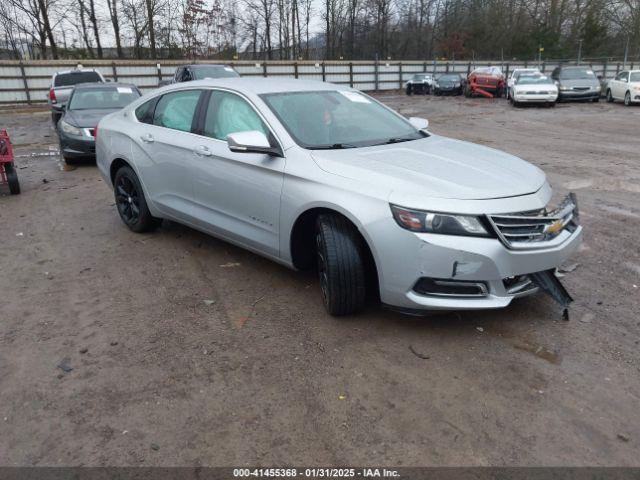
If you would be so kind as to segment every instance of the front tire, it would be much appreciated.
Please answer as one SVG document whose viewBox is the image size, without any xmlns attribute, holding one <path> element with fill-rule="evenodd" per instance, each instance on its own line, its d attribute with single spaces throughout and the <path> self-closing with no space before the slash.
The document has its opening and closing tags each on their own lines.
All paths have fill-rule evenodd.
<svg viewBox="0 0 640 480">
<path fill-rule="evenodd" d="M 158 227 L 162 220 L 152 216 L 148 208 L 147 204 L 141 184 L 135 172 L 129 167 L 121 167 L 116 174 L 114 182 L 114 192 L 117 209 L 122 220 L 129 229 L 137 233 L 143 233 L 151 231 Z"/>
<path fill-rule="evenodd" d="M 630 92 L 626 92 L 624 99 L 624 105 L 627 106 L 631 106 L 631 99 Z"/>
<path fill-rule="evenodd" d="M 316 235 L 318 270 L 323 300 L 327 312 L 334 316 L 341 316 L 355 313 L 361 310 L 364 306 L 366 294 L 365 269 L 362 240 L 355 226 L 344 217 L 337 214 L 323 214 L 318 216 L 316 223 Z"/>
</svg>

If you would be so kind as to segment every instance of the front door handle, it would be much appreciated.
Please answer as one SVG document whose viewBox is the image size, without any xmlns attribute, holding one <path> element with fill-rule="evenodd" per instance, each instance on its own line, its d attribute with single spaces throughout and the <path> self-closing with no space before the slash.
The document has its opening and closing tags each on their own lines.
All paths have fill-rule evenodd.
<svg viewBox="0 0 640 480">
<path fill-rule="evenodd" d="M 194 151 L 195 154 L 199 156 L 211 156 L 212 154 L 211 150 L 207 147 L 202 145 L 197 147 Z"/>
<path fill-rule="evenodd" d="M 147 133 L 149 134 L 142 135 L 140 138 L 142 141 L 146 143 L 150 143 L 154 142 L 154 138 L 151 134 Z"/>
</svg>

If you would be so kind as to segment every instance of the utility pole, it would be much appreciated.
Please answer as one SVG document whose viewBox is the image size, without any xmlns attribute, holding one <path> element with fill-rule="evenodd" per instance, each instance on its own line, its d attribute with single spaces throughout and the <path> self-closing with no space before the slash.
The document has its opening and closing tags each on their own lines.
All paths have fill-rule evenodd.
<svg viewBox="0 0 640 480">
<path fill-rule="evenodd" d="M 627 34 L 627 38 L 624 55 L 623 65 L 623 69 L 626 69 L 626 65 L 628 57 L 628 52 L 629 46 L 630 36 L 631 35 Z"/>
<path fill-rule="evenodd" d="M 583 39 L 579 39 L 579 45 L 578 54 L 577 63 L 580 64 L 581 62 L 582 47 Z"/>
<path fill-rule="evenodd" d="M 542 64 L 541 57 L 542 57 L 542 53 L 544 50 L 545 49 L 541 46 L 543 45 L 539 45 L 538 52 L 538 68 L 540 69 Z"/>
</svg>

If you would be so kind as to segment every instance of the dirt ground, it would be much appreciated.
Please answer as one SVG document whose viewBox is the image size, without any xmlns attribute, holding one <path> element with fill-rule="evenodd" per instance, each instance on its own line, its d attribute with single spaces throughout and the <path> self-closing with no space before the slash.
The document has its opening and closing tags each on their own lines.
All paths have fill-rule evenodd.
<svg viewBox="0 0 640 480">
<path fill-rule="evenodd" d="M 640 302 L 640 148 L 640 109 L 614 104 L 564 104 L 554 108 L 512 108 L 504 100 L 422 97 L 388 93 L 378 97 L 407 115 L 428 117 L 432 132 L 497 147 L 544 168 L 558 195 L 577 192 L 586 239 L 563 280 L 576 300 L 566 323 L 555 303 L 542 295 L 521 299 L 502 311 L 452 313 L 416 319 L 370 306 L 364 314 L 344 319 L 331 318 L 324 312 L 315 276 L 296 272 L 183 226 L 166 222 L 156 233 L 140 236 L 128 231 L 117 216 L 112 195 L 92 164 L 62 170 L 49 114 L 41 108 L 2 109 L 0 127 L 8 128 L 15 144 L 23 194 L 0 198 L 0 465 L 267 465 L 362 466 L 521 465 L 640 466 Z"/>
</svg>

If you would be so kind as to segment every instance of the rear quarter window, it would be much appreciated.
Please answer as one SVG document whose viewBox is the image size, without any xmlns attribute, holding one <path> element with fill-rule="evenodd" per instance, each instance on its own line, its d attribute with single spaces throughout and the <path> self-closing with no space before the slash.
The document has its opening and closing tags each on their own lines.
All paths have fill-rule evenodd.
<svg viewBox="0 0 640 480">
<path fill-rule="evenodd" d="M 139 106 L 135 110 L 135 115 L 138 121 L 149 124 L 153 123 L 153 115 L 154 107 L 157 101 L 157 97 L 146 102 Z"/>
<path fill-rule="evenodd" d="M 80 83 L 102 82 L 100 75 L 96 72 L 71 72 L 69 73 L 59 74 L 55 76 L 54 85 L 55 87 L 62 86 L 71 86 Z"/>
</svg>

